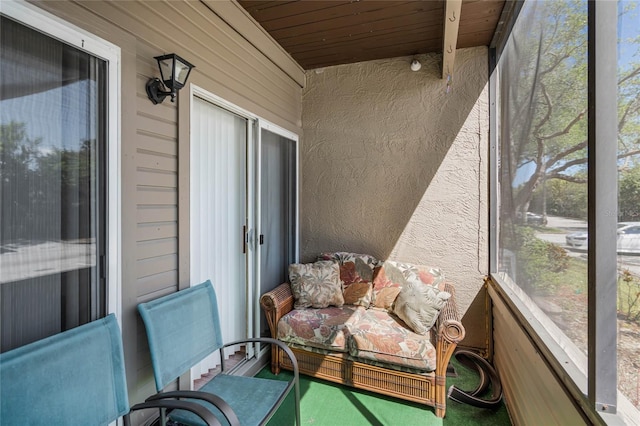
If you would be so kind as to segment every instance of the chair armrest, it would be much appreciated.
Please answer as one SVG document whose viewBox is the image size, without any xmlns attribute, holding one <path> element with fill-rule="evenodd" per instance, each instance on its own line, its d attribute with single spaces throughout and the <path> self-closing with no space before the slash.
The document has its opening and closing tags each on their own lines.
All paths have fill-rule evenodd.
<svg viewBox="0 0 640 426">
<path fill-rule="evenodd" d="M 146 402 L 157 401 L 170 401 L 175 398 L 187 398 L 203 400 L 213 405 L 221 411 L 231 426 L 240 425 L 240 422 L 232 408 L 220 397 L 214 394 L 205 392 L 197 391 L 179 390 L 181 391 L 174 391 L 159 393 L 147 398 Z M 185 403 L 189 401 L 181 401 Z"/>
<path fill-rule="evenodd" d="M 237 345 L 244 343 L 254 342 L 263 343 L 268 343 L 279 347 L 286 353 L 290 360 L 293 368 L 294 378 L 295 385 L 299 382 L 298 364 L 294 354 L 288 346 L 284 343 L 276 339 L 270 338 L 252 338 L 244 339 L 233 342 L 228 343 L 223 346 L 220 350 L 222 352 L 225 347 Z"/>
<path fill-rule="evenodd" d="M 261 296 L 260 304 L 264 311 L 271 333 L 272 338 L 277 338 L 277 325 L 280 318 L 292 310 L 294 305 L 294 300 L 290 285 L 288 283 L 284 283 Z"/>
<path fill-rule="evenodd" d="M 161 409 L 163 408 L 172 410 L 175 409 L 180 409 L 189 411 L 195 414 L 203 420 L 204 420 L 207 425 L 212 426 L 221 426 L 221 424 L 215 416 L 205 407 L 197 403 L 188 401 L 161 399 L 159 400 L 147 401 L 143 403 L 137 404 L 131 407 L 130 411 L 124 418 L 124 422 L 125 426 L 130 426 L 130 420 L 129 416 L 131 412 L 137 410 L 154 408 Z M 239 422 L 231 425 L 239 425 Z"/>
<path fill-rule="evenodd" d="M 284 343 L 276 339 L 270 338 L 262 338 L 249 338 L 225 344 L 224 346 L 220 348 L 220 354 L 222 358 L 224 355 L 224 347 L 233 346 L 244 343 L 254 342 L 271 344 L 273 349 L 275 349 L 273 345 L 277 346 L 285 352 L 290 360 L 293 371 L 293 379 L 288 384 L 286 393 L 288 393 L 293 386 L 294 390 L 296 413 L 296 425 L 300 426 L 301 424 L 299 405 L 300 401 L 299 370 L 297 360 L 289 347 Z"/>
</svg>

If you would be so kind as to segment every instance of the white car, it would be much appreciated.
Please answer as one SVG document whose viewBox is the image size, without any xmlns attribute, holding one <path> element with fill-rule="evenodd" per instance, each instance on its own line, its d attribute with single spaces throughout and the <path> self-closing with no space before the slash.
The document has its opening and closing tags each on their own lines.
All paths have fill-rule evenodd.
<svg viewBox="0 0 640 426">
<path fill-rule="evenodd" d="M 624 226 L 618 228 L 617 251 L 619 253 L 635 253 L 640 254 L 640 222 L 626 222 Z"/>
<path fill-rule="evenodd" d="M 527 224 L 532 225 L 546 225 L 547 221 L 546 217 L 540 214 L 535 213 L 531 212 L 526 212 L 526 218 Z M 521 212 L 518 212 L 516 215 L 517 219 L 521 222 L 523 221 L 523 216 Z"/>
<path fill-rule="evenodd" d="M 636 253 L 640 254 L 640 222 L 618 222 L 617 253 Z M 587 250 L 588 244 L 588 233 L 585 231 L 571 233 L 566 235 L 565 239 L 567 247 Z"/>
<path fill-rule="evenodd" d="M 565 235 L 566 245 L 571 248 L 587 249 L 588 233 L 585 231 L 578 231 L 580 232 L 575 232 Z"/>
</svg>

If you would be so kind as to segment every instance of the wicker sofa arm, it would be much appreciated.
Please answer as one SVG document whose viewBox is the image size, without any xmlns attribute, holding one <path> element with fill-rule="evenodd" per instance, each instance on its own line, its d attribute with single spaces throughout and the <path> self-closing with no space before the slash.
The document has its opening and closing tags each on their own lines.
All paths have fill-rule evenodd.
<svg viewBox="0 0 640 426">
<path fill-rule="evenodd" d="M 435 405 L 437 417 L 443 417 L 446 409 L 446 375 L 449 362 L 458 344 L 465 337 L 465 330 L 460 320 L 455 295 L 455 287 L 451 284 L 446 282 L 444 290 L 452 295 L 445 306 L 441 311 L 434 327 L 437 333 L 432 333 L 432 338 L 435 338 L 436 354 L 436 365 L 435 378 L 436 386 Z"/>
<path fill-rule="evenodd" d="M 460 320 L 455 295 L 455 288 L 451 283 L 446 283 L 444 290 L 452 295 L 445 306 L 441 311 L 434 327 L 437 333 L 433 333 L 435 338 L 436 354 L 437 359 L 436 364 L 436 376 L 445 377 L 448 363 L 457 345 L 465 337 L 465 329 Z"/>
<path fill-rule="evenodd" d="M 445 291 L 449 292 L 451 296 L 447 303 L 440 313 L 435 326 L 438 331 L 438 340 L 443 339 L 450 343 L 458 343 L 465 337 L 465 330 L 460 320 L 455 295 L 455 287 L 449 283 L 445 283 Z"/>
<path fill-rule="evenodd" d="M 292 310 L 294 305 L 294 300 L 289 283 L 284 283 L 261 296 L 260 303 L 261 306 L 264 311 L 271 333 L 271 338 L 277 338 L 277 325 L 280 318 Z"/>
</svg>

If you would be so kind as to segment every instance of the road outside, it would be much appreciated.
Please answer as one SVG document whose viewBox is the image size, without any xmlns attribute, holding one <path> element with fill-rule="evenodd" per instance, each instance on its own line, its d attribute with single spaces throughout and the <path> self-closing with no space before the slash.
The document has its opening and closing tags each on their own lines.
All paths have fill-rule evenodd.
<svg viewBox="0 0 640 426">
<path fill-rule="evenodd" d="M 7 244 L 0 246 L 0 284 L 14 282 L 27 279 L 57 274 L 96 266 L 96 243 L 92 240 L 75 240 L 73 241 L 49 241 L 34 243 L 30 242 L 13 244 Z"/>
<path fill-rule="evenodd" d="M 618 359 L 618 387 L 636 408 L 640 408 L 640 366 L 637 362 L 640 358 L 640 324 L 635 321 L 629 321 L 618 315 L 617 355 Z M 587 331 L 588 327 L 587 305 L 587 295 L 583 293 L 575 293 L 570 286 L 564 288 L 558 288 L 553 296 L 548 298 L 538 298 L 538 301 L 545 300 L 547 306 L 561 306 L 559 311 L 547 312 L 552 319 L 577 346 L 586 353 L 588 345 Z M 544 232 L 544 228 L 540 228 L 536 235 L 540 239 L 556 244 L 564 249 L 572 257 L 584 260 L 586 267 L 587 251 L 568 247 L 566 243 L 565 236 L 570 233 L 575 232 L 587 231 L 587 222 L 579 220 L 549 216 L 547 226 L 551 232 Z M 628 269 L 635 277 L 640 277 L 640 256 L 626 255 L 618 255 L 618 271 Z"/>
<path fill-rule="evenodd" d="M 570 256 L 587 260 L 587 251 L 567 246 L 565 238 L 567 234 L 574 232 L 587 231 L 587 222 L 582 220 L 572 219 L 552 216 L 548 216 L 548 220 L 547 227 L 553 229 L 558 230 L 563 232 L 545 233 L 544 231 L 536 233 L 536 236 L 541 239 L 558 245 L 564 248 Z M 640 277 L 640 256 L 628 255 L 618 255 L 618 264 L 619 270 L 627 269 L 635 276 Z"/>
</svg>

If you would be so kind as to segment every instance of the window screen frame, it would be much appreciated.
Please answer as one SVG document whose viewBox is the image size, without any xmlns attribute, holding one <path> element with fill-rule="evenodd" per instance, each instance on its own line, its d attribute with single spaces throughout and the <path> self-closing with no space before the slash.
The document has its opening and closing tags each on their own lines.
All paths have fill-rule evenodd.
<svg viewBox="0 0 640 426">
<path fill-rule="evenodd" d="M 565 387 L 588 418 L 599 423 L 610 414 L 616 414 L 618 403 L 617 376 L 615 372 L 617 357 L 616 342 L 616 287 L 617 277 L 616 236 L 617 214 L 611 214 L 611 206 L 617 207 L 617 174 L 610 171 L 616 169 L 617 129 L 615 125 L 617 82 L 611 75 L 616 75 L 617 59 L 617 3 L 588 0 L 588 150 L 589 154 L 588 205 L 589 256 L 588 269 L 588 371 L 584 371 L 575 364 L 544 323 L 529 308 L 515 289 L 498 275 L 499 263 L 499 199 L 500 145 L 499 78 L 497 63 L 525 1 L 508 2 L 503 11 L 503 27 L 499 28 L 489 50 L 490 80 L 489 84 L 490 146 L 489 176 L 490 184 L 489 201 L 490 205 L 489 224 L 489 271 L 498 293 L 507 303 L 554 375 Z"/>
<path fill-rule="evenodd" d="M 106 280 L 106 314 L 115 313 L 121 325 L 122 299 L 122 282 L 121 201 L 121 89 L 121 51 L 120 47 L 50 13 L 36 6 L 23 1 L 5 0 L 0 3 L 0 13 L 43 34 L 103 60 L 107 63 L 106 99 L 106 122 L 104 123 L 106 136 L 106 166 L 104 170 L 105 177 L 103 181 L 105 193 L 104 220 L 106 224 L 104 257 L 98 259 L 101 269 L 102 278 Z"/>
</svg>

